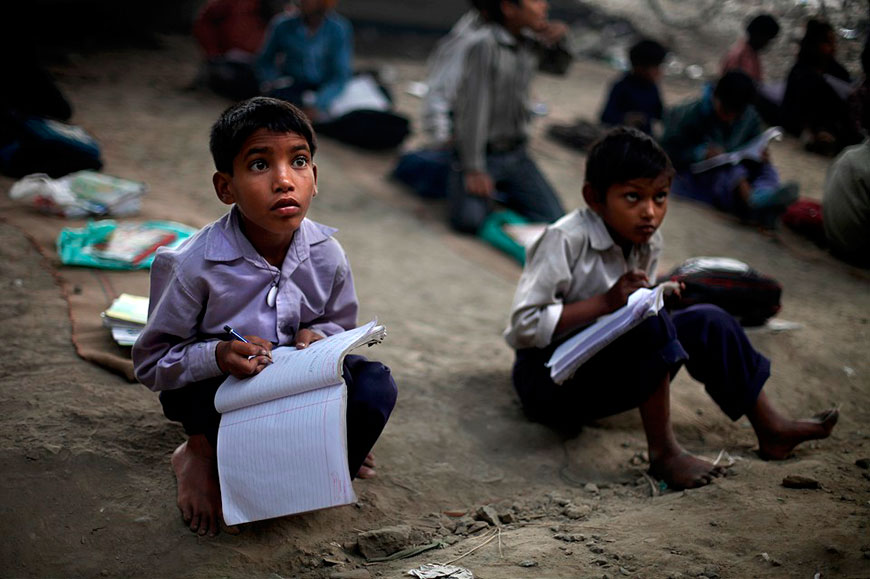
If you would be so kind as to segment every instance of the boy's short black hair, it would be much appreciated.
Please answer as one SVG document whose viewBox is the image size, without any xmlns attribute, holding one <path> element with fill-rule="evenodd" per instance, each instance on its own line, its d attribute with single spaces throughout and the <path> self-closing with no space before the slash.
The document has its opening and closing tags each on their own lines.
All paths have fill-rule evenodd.
<svg viewBox="0 0 870 579">
<path fill-rule="evenodd" d="M 648 39 L 642 39 L 631 47 L 629 51 L 629 59 L 632 67 L 641 67 L 660 66 L 664 61 L 667 53 L 667 49 L 659 43 L 654 40 Z"/>
<path fill-rule="evenodd" d="M 500 24 L 504 24 L 504 14 L 501 7 L 502 0 L 478 0 L 477 5 L 478 10 L 489 20 Z M 505 0 L 513 4 L 518 5 L 523 1 L 521 0 Z"/>
<path fill-rule="evenodd" d="M 312 157 L 316 150 L 316 138 L 309 119 L 299 108 L 285 101 L 267 97 L 254 97 L 229 107 L 212 126 L 210 137 L 210 149 L 217 171 L 232 174 L 233 170 L 233 162 L 247 138 L 259 129 L 264 129 L 278 133 L 297 133 L 307 141 Z"/>
<path fill-rule="evenodd" d="M 668 156 L 657 142 L 649 135 L 637 129 L 628 127 L 616 127 L 608 132 L 591 146 L 586 163 L 585 182 L 592 188 L 597 201 L 605 203 L 606 195 L 611 186 L 637 179 L 654 179 L 663 174 L 674 175 L 674 169 Z"/>
<path fill-rule="evenodd" d="M 724 73 L 717 83 L 713 93 L 725 110 L 732 113 L 742 114 L 755 99 L 756 95 L 756 90 L 754 81 L 748 75 L 738 69 Z"/>
<path fill-rule="evenodd" d="M 746 32 L 751 42 L 754 41 L 762 42 L 765 44 L 777 36 L 780 30 L 780 27 L 776 19 L 771 15 L 767 13 L 763 13 L 752 18 L 746 27 Z"/>
</svg>

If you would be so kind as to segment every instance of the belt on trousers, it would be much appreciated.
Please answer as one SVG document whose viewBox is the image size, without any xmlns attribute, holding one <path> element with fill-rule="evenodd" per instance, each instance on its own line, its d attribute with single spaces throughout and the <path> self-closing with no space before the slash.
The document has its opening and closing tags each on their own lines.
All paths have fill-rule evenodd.
<svg viewBox="0 0 870 579">
<path fill-rule="evenodd" d="M 487 143 L 486 150 L 487 154 L 494 154 L 510 152 L 522 147 L 526 144 L 527 139 L 523 137 L 524 138 L 504 139 Z"/>
</svg>

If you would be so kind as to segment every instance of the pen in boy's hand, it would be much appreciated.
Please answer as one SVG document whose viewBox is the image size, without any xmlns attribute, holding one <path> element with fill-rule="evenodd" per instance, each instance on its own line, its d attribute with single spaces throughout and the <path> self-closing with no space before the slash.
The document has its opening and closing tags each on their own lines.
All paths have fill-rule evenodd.
<svg viewBox="0 0 870 579">
<path fill-rule="evenodd" d="M 229 334 L 239 341 L 246 343 L 252 343 L 241 335 L 229 325 L 225 325 L 223 328 L 225 332 Z M 249 360 L 256 358 L 256 355 L 251 355 L 246 357 Z M 271 359 L 271 352 L 266 355 Z"/>
<path fill-rule="evenodd" d="M 222 328 L 225 332 L 231 335 L 236 339 L 245 343 L 251 343 L 241 335 L 229 325 L 226 325 Z"/>
</svg>

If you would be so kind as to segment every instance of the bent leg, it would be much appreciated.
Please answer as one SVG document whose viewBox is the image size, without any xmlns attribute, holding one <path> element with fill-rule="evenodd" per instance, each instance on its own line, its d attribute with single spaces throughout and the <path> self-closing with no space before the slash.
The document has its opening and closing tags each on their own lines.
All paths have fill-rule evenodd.
<svg viewBox="0 0 870 579">
<path fill-rule="evenodd" d="M 770 361 L 755 350 L 741 327 L 735 318 L 717 306 L 709 304 L 700 304 L 670 313 L 679 339 L 689 356 L 686 367 L 692 377 L 704 384 L 708 393 L 728 417 L 735 421 L 753 407 L 763 386 L 770 374 Z"/>
<path fill-rule="evenodd" d="M 348 463 L 351 476 L 357 476 L 363 466 L 370 469 L 373 465 L 368 455 L 384 428 L 396 402 L 397 394 L 397 387 L 391 375 L 389 368 L 378 362 L 369 361 L 362 356 L 347 355 L 344 362 L 344 378 L 348 388 L 347 421 Z M 367 459 L 371 464 L 366 464 Z"/>
<path fill-rule="evenodd" d="M 513 383 L 528 417 L 565 431 L 577 431 L 582 423 L 635 408 L 651 396 L 659 386 L 661 377 L 675 374 L 687 356 L 677 340 L 675 330 L 666 314 L 649 318 L 602 350 L 579 368 L 573 377 L 560 386 L 553 382 L 546 364 L 557 344 L 544 349 L 530 348 L 517 351 L 513 372 Z"/>
<path fill-rule="evenodd" d="M 505 195 L 508 206 L 526 217 L 533 222 L 551 223 L 563 216 L 565 211 L 554 189 L 541 172 L 535 162 L 530 158 L 525 149 L 521 148 L 517 151 L 500 156 L 500 168 L 493 170 L 497 189 Z"/>
<path fill-rule="evenodd" d="M 656 478 L 664 481 L 673 489 L 695 488 L 709 484 L 716 477 L 722 476 L 724 469 L 690 454 L 679 445 L 674 435 L 670 418 L 670 377 L 666 375 L 661 380 L 658 387 L 647 400 L 640 404 L 640 412 L 648 444 L 650 464 L 650 474 Z"/>
<path fill-rule="evenodd" d="M 181 422 L 189 438 L 173 452 L 171 462 L 177 481 L 177 505 L 191 531 L 213 536 L 218 532 L 222 516 L 220 492 L 216 456 L 216 442 L 220 416 L 214 408 L 214 395 L 222 380 L 213 380 L 190 385 L 180 389 L 160 392 L 160 399 L 165 415 L 171 420 Z"/>
<path fill-rule="evenodd" d="M 804 441 L 827 438 L 838 421 L 839 413 L 836 409 L 824 411 L 809 419 L 793 420 L 781 415 L 762 391 L 763 386 L 770 374 L 770 361 L 754 349 L 740 326 L 733 317 L 716 306 L 703 304 L 672 314 L 682 344 L 691 356 L 686 366 L 692 376 L 704 384 L 711 397 L 733 421 L 745 414 L 752 424 L 759 442 L 759 454 L 765 459 L 782 459 L 787 457 L 797 445 Z"/>
</svg>

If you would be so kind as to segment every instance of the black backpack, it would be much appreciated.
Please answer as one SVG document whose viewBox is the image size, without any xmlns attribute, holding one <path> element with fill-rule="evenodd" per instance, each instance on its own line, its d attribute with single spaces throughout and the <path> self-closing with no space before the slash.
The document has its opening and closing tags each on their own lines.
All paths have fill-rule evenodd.
<svg viewBox="0 0 870 579">
<path fill-rule="evenodd" d="M 746 264 L 735 259 L 719 257 L 696 257 L 688 260 L 678 266 L 660 281 L 674 280 L 685 284 L 681 300 L 672 306 L 675 310 L 701 303 L 707 303 L 717 305 L 734 316 L 743 326 L 755 326 L 764 324 L 767 319 L 775 315 L 781 308 L 780 302 L 782 287 L 775 279 L 761 274 Z"/>
</svg>

